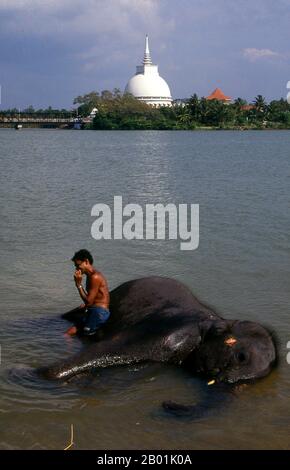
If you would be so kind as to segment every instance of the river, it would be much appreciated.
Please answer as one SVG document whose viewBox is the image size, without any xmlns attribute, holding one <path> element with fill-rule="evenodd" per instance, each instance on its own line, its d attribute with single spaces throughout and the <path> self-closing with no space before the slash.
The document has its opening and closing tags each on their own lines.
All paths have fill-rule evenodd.
<svg viewBox="0 0 290 470">
<path fill-rule="evenodd" d="M 0 449 L 63 449 L 70 441 L 70 425 L 74 425 L 74 449 L 289 449 L 290 412 L 289 407 L 290 367 L 286 360 L 290 338 L 289 308 L 290 302 L 290 230 L 289 203 L 290 171 L 290 131 L 210 131 L 142 131 L 73 131 L 30 129 L 0 129 L 1 260 L 0 283 L 1 308 L 0 315 L 1 367 L 0 372 Z M 59 315 L 79 304 L 79 299 L 73 281 L 72 254 L 81 248 L 88 248 L 94 256 L 96 267 L 106 275 L 111 289 L 130 279 L 151 275 L 166 275 L 182 281 L 203 301 L 213 306 L 223 317 L 258 321 L 274 329 L 279 339 L 280 360 L 278 368 L 266 378 L 240 391 L 232 403 L 209 418 L 195 422 L 168 417 L 161 407 L 161 401 L 169 399 L 188 404 L 198 401 L 204 392 L 204 382 L 181 369 L 169 365 L 151 364 L 115 368 L 60 384 L 50 383 L 33 376 L 33 369 L 76 353 L 83 346 L 78 338 L 65 338 L 63 334 L 68 325 Z M 114 196 L 122 196 L 124 204 L 200 204 L 200 241 L 197 250 L 180 250 L 180 240 L 94 240 L 91 234 L 92 222 L 91 209 L 97 202 L 112 206 Z"/>
</svg>

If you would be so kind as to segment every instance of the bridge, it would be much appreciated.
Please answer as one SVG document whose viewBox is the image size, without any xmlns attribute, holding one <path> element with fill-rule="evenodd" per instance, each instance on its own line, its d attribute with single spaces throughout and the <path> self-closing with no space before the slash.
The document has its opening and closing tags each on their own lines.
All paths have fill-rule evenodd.
<svg viewBox="0 0 290 470">
<path fill-rule="evenodd" d="M 83 118 L 78 118 L 70 116 L 68 117 L 42 116 L 41 115 L 25 116 L 9 116 L 1 115 L 0 111 L 0 128 L 14 128 L 18 125 L 22 125 L 23 128 L 64 128 L 62 129 L 83 128 L 86 124 L 90 124 L 92 121 L 89 117 Z"/>
</svg>

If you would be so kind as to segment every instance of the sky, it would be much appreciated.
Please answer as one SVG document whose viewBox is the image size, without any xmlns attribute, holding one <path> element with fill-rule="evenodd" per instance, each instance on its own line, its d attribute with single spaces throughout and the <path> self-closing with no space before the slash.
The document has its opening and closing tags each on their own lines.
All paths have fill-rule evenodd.
<svg viewBox="0 0 290 470">
<path fill-rule="evenodd" d="M 149 35 L 150 50 L 153 63 L 159 65 L 159 73 L 168 82 L 173 98 L 186 98 L 195 93 L 199 96 L 208 96 L 217 86 L 234 99 L 240 97 L 252 102 L 257 94 L 263 95 L 268 101 L 287 96 L 286 84 L 290 79 L 290 0 L 33 0 L 0 0 L 0 61 L 1 109 L 16 107 L 22 109 L 31 105 L 37 109 L 49 107 L 72 109 L 74 97 L 93 91 L 118 88 L 123 91 L 129 78 L 134 75 L 136 66 L 141 64 L 144 52 L 145 34 Z"/>
</svg>

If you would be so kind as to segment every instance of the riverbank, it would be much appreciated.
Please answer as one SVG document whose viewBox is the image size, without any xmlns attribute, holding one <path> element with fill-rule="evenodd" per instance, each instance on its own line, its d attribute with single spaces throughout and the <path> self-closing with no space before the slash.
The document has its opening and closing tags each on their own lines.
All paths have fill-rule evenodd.
<svg viewBox="0 0 290 470">
<path fill-rule="evenodd" d="M 24 127 L 43 128 L 72 128 L 76 127 L 85 129 L 106 130 L 196 130 L 286 130 L 290 129 L 290 104 L 284 99 L 274 100 L 269 103 L 259 94 L 251 105 L 239 97 L 232 103 L 226 104 L 218 100 L 208 100 L 204 97 L 200 98 L 195 94 L 181 104 L 174 103 L 172 107 L 161 107 L 155 108 L 138 100 L 131 95 L 105 91 L 100 94 L 95 92 L 76 98 L 73 103 L 79 107 L 73 110 L 60 110 L 49 108 L 45 110 L 35 110 L 31 107 L 19 113 L 16 109 L 0 111 L 0 127 L 13 127 L 17 122 Z"/>
<path fill-rule="evenodd" d="M 225 127 L 217 126 L 197 126 L 189 129 L 176 127 L 163 129 L 154 128 L 146 129 L 132 128 L 128 129 L 124 128 L 104 129 L 94 129 L 92 125 L 84 124 L 81 128 L 76 130 L 95 130 L 134 131 L 138 130 L 151 131 L 158 131 L 162 130 L 171 131 L 214 131 L 269 131 L 290 130 L 290 126 L 287 127 L 285 126 L 268 127 L 264 126 L 229 126 Z M 64 124 L 60 123 L 28 123 L 20 123 L 22 126 L 21 130 L 30 129 L 44 129 L 67 130 L 73 130 L 73 125 Z M 0 123 L 0 129 L 15 129 L 15 123 Z"/>
</svg>

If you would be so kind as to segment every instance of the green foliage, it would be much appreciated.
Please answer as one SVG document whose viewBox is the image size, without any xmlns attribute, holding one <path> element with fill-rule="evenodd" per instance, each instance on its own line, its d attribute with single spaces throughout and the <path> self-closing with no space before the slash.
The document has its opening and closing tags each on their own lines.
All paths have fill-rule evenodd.
<svg viewBox="0 0 290 470">
<path fill-rule="evenodd" d="M 93 109 L 98 109 L 92 123 L 86 122 L 86 128 L 105 130 L 148 130 L 152 129 L 159 130 L 192 130 L 197 128 L 238 129 L 290 128 L 290 106 L 285 99 L 273 100 L 268 105 L 263 95 L 258 95 L 250 106 L 243 98 L 237 98 L 233 103 L 225 104 L 217 100 L 208 100 L 203 97 L 199 98 L 195 93 L 188 100 L 180 105 L 175 104 L 171 107 L 154 108 L 128 94 L 122 94 L 120 90 L 116 88 L 112 91 L 106 90 L 99 92 L 93 91 L 87 94 L 75 98 L 74 103 L 78 108 L 74 111 L 53 109 L 49 107 L 45 109 L 34 110 L 33 105 L 20 112 L 17 108 L 0 111 L 0 120 L 20 115 L 22 117 L 34 115 L 71 118 L 78 116 L 87 118 Z"/>
<path fill-rule="evenodd" d="M 172 110 L 163 108 L 156 109 L 138 100 L 129 94 L 121 95 L 120 90 L 114 90 L 113 94 L 107 91 L 101 93 L 97 108 L 98 110 L 94 119 L 92 127 L 95 129 L 109 130 L 116 129 L 129 130 L 170 129 L 174 128 L 175 122 L 175 115 Z"/>
<path fill-rule="evenodd" d="M 92 125 L 93 129 L 148 129 L 165 130 L 169 129 L 184 130 L 190 130 L 198 128 L 234 129 L 238 128 L 261 129 L 266 127 L 277 128 L 290 128 L 290 105 L 283 99 L 273 101 L 268 105 L 263 95 L 258 95 L 252 104 L 248 105 L 246 100 L 239 97 L 233 103 L 225 104 L 217 100 L 208 100 L 204 97 L 200 98 L 194 93 L 187 102 L 182 105 L 174 105 L 170 107 L 153 108 L 144 103 L 139 101 L 129 94 L 122 94 L 117 88 L 112 91 L 105 90 L 100 93 L 94 92 L 75 99 L 74 104 L 80 104 L 78 110 L 81 115 L 87 116 L 94 106 L 99 110 Z"/>
</svg>

